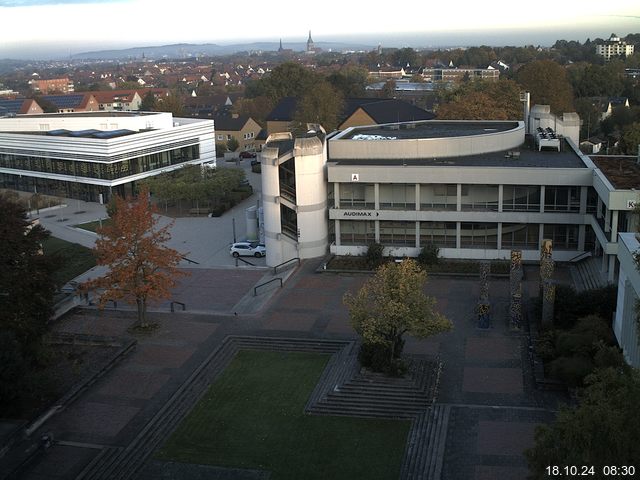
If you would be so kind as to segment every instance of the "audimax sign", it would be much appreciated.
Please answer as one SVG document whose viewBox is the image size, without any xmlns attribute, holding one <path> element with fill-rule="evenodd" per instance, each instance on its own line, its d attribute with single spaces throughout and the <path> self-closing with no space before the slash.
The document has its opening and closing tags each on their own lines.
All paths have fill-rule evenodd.
<svg viewBox="0 0 640 480">
<path fill-rule="evenodd" d="M 344 211 L 343 213 L 343 217 L 375 217 L 380 216 L 378 212 L 355 210 L 357 211 Z"/>
</svg>

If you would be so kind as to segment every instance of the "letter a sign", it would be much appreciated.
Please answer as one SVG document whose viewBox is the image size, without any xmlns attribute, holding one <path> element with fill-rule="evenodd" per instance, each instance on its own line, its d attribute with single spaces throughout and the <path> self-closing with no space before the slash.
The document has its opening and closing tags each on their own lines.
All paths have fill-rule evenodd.
<svg viewBox="0 0 640 480">
<path fill-rule="evenodd" d="M 354 182 L 358 182 L 359 180 L 359 175 L 358 173 L 355 173 L 351 174 L 351 181 Z"/>
</svg>

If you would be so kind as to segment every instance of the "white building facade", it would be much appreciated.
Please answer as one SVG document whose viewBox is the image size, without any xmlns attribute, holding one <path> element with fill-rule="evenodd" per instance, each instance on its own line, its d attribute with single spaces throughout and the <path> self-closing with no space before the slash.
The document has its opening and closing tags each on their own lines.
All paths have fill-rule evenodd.
<svg viewBox="0 0 640 480">
<path fill-rule="evenodd" d="M 619 242 L 618 258 L 620 266 L 618 281 L 618 292 L 616 314 L 613 325 L 613 330 L 627 362 L 634 367 L 640 368 L 640 332 L 638 328 L 638 310 L 636 306 L 640 298 L 640 273 L 636 267 L 633 254 L 640 250 L 640 244 L 635 233 L 620 233 Z"/>
<path fill-rule="evenodd" d="M 604 57 L 605 61 L 609 61 L 612 57 L 625 56 L 631 56 L 634 52 L 634 44 L 628 44 L 620 39 L 617 35 L 613 34 L 608 40 L 600 44 L 596 44 L 596 54 Z"/>
<path fill-rule="evenodd" d="M 89 112 L 81 113 L 32 115 L 0 119 L 0 187 L 82 199 L 89 201 L 107 201 L 113 193 L 124 194 L 131 193 L 136 182 L 145 178 L 182 167 L 187 164 L 215 164 L 215 138 L 213 121 L 172 117 L 171 113 L 121 112 Z"/>
</svg>

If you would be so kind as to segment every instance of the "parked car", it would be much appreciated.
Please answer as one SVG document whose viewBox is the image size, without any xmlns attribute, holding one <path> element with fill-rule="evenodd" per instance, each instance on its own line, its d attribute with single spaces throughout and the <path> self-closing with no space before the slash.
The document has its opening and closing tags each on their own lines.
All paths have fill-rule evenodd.
<svg viewBox="0 0 640 480">
<path fill-rule="evenodd" d="M 256 153 L 247 151 L 240 152 L 239 157 L 239 158 L 243 159 L 248 158 L 256 158 Z"/>
<path fill-rule="evenodd" d="M 232 244 L 230 248 L 230 253 L 233 257 L 246 256 L 264 257 L 266 254 L 266 248 L 264 244 L 260 244 L 248 242 L 237 242 Z"/>
</svg>

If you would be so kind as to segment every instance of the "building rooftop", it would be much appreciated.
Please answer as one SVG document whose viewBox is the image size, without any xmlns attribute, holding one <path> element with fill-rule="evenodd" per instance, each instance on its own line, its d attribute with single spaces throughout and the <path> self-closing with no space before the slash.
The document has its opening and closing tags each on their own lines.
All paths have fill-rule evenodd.
<svg viewBox="0 0 640 480">
<path fill-rule="evenodd" d="M 339 138 L 341 139 L 362 140 L 380 140 L 442 138 L 481 135 L 509 131 L 518 127 L 518 122 L 514 121 L 497 122 L 443 121 L 430 121 L 411 123 L 367 126 L 363 127 L 356 127 Z"/>
<path fill-rule="evenodd" d="M 516 149 L 463 156 L 440 158 L 426 158 L 404 159 L 400 158 L 388 159 L 365 159 L 361 160 L 332 158 L 329 149 L 329 161 L 342 165 L 395 166 L 401 165 L 412 166 L 430 166 L 434 167 L 449 166 L 467 166 L 527 168 L 588 168 L 579 155 L 575 153 L 566 140 L 562 140 L 562 147 L 560 153 L 556 150 L 538 150 L 525 144 Z"/>
<path fill-rule="evenodd" d="M 622 190 L 627 189 L 636 189 L 640 190 L 640 165 L 636 156 L 600 156 L 594 155 L 589 157 L 604 174 L 614 188 Z"/>
<path fill-rule="evenodd" d="M 31 119 L 36 118 L 62 118 L 60 117 L 69 118 L 76 117 L 80 118 L 89 117 L 133 117 L 153 115 L 157 115 L 161 112 L 118 111 L 99 111 L 97 112 L 78 112 L 58 113 L 36 114 L 31 114 L 27 117 Z M 17 117 L 21 119 L 25 117 Z"/>
</svg>

